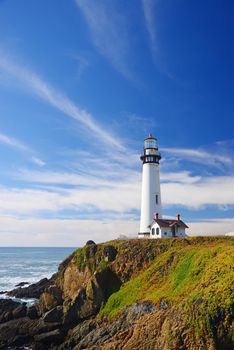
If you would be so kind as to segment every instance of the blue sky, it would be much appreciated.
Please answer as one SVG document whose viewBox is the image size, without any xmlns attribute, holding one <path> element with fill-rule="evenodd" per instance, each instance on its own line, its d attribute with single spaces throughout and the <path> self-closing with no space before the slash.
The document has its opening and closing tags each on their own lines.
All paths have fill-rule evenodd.
<svg viewBox="0 0 234 350">
<path fill-rule="evenodd" d="M 134 234 L 138 232 L 141 184 L 141 164 L 139 158 L 145 136 L 151 131 L 157 138 L 163 158 L 161 164 L 162 195 L 164 216 L 173 216 L 179 211 L 190 227 L 190 234 L 215 234 L 234 231 L 234 138 L 233 134 L 234 88 L 234 49 L 233 45 L 234 27 L 234 5 L 233 1 L 140 0 L 99 0 L 57 0 L 55 5 L 53 1 L 20 0 L 16 2 L 1 0 L 0 5 L 0 232 L 0 245 L 79 245 L 92 238 L 98 241 L 114 238 L 120 234 Z"/>
</svg>

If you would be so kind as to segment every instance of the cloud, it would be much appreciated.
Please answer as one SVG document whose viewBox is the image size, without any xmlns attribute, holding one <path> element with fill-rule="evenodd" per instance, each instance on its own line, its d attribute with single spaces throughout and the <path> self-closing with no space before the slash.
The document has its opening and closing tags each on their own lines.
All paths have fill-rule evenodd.
<svg viewBox="0 0 234 350">
<path fill-rule="evenodd" d="M 161 177 L 161 179 L 163 182 L 176 183 L 190 184 L 195 183 L 201 180 L 201 176 L 192 176 L 190 172 L 188 171 L 181 171 L 179 172 L 162 172 Z"/>
<path fill-rule="evenodd" d="M 0 143 L 1 143 L 14 148 L 20 151 L 27 152 L 31 152 L 31 149 L 20 141 L 14 138 L 2 133 L 0 133 Z"/>
<path fill-rule="evenodd" d="M 138 231 L 138 223 L 136 222 L 118 221 L 105 223 L 100 220 L 78 220 L 48 219 L 20 219 L 12 217 L 6 217 L 2 216 L 0 219 L 1 246 L 12 246 L 12 242 L 14 242 L 14 246 L 53 246 L 71 246 L 78 247 L 82 246 L 90 239 L 91 239 L 98 243 L 108 240 L 116 239 L 121 234 L 129 236 L 134 236 Z"/>
<path fill-rule="evenodd" d="M 128 40 L 129 36 L 128 29 L 129 24 L 127 22 L 125 12 L 121 11 L 114 0 L 110 1 L 100 0 L 99 1 L 93 0 L 86 1 L 80 0 L 75 0 L 86 21 L 94 44 L 98 50 L 115 68 L 119 72 L 126 78 L 132 80 L 133 77 L 129 67 L 129 53 L 130 49 Z"/>
<path fill-rule="evenodd" d="M 200 148 L 199 149 L 181 148 L 170 148 L 162 147 L 160 150 L 165 153 L 170 155 L 173 156 L 188 160 L 188 161 L 193 162 L 199 163 L 207 165 L 214 165 L 221 164 L 230 165 L 234 164 L 234 159 L 230 156 L 221 151 L 221 154 L 220 152 L 220 148 L 219 150 L 215 149 L 210 152 Z"/>
<path fill-rule="evenodd" d="M 31 158 L 33 162 L 37 165 L 41 167 L 45 166 L 46 164 L 44 161 L 39 158 L 35 156 L 31 156 L 33 157 Z"/>
<path fill-rule="evenodd" d="M 156 58 L 158 54 L 158 50 L 156 33 L 155 28 L 155 0 L 142 0 L 142 4 L 145 21 L 146 26 L 149 36 L 151 50 L 154 58 Z"/>
<path fill-rule="evenodd" d="M 77 63 L 77 78 L 80 78 L 81 76 L 84 72 L 89 66 L 90 64 L 88 60 L 80 55 L 76 54 L 71 56 Z"/>
<path fill-rule="evenodd" d="M 84 245 L 87 240 L 91 239 L 98 243 L 99 242 L 115 239 L 122 234 L 131 237 L 135 237 L 139 228 L 139 223 L 136 221 L 126 221 L 124 220 L 105 222 L 101 220 L 51 219 L 32 218 L 30 219 L 21 219 L 13 217 L 0 216 L 0 222 L 1 246 L 11 246 L 13 241 L 15 246 L 62 246 L 70 246 L 79 247 Z M 217 218 L 213 220 L 199 220 L 196 222 L 188 222 L 189 227 L 188 231 L 189 235 L 221 235 L 233 231 L 234 225 L 234 218 L 221 219 Z"/>
<path fill-rule="evenodd" d="M 79 122 L 85 129 L 93 137 L 99 140 L 99 142 L 107 144 L 111 147 L 117 148 L 119 151 L 124 150 L 124 147 L 119 139 L 115 136 L 108 132 L 98 124 L 94 117 L 91 114 L 74 103 L 67 97 L 60 92 L 55 89 L 33 72 L 24 67 L 22 67 L 14 63 L 8 58 L 1 54 L 0 55 L 0 69 L 12 77 L 12 76 L 22 83 L 24 88 L 27 87 L 29 91 L 33 93 L 66 115 L 75 120 Z"/>
<path fill-rule="evenodd" d="M 136 170 L 129 168 L 121 172 L 121 166 L 106 172 L 101 170 L 101 168 L 91 166 L 90 170 L 86 170 L 65 172 L 41 171 L 35 171 L 24 169 L 14 173 L 14 179 L 18 179 L 25 184 L 26 188 L 14 189 L 0 188 L 0 214 L 9 214 L 12 212 L 18 215 L 24 215 L 28 216 L 47 212 L 55 215 L 59 215 L 63 212 L 73 211 L 73 215 L 85 216 L 86 214 L 92 217 L 92 215 L 116 219 L 119 215 L 128 214 L 134 212 L 139 213 L 140 203 L 141 181 L 141 174 Z M 161 188 L 163 205 L 165 209 L 169 207 L 183 207 L 189 209 L 197 210 L 202 209 L 208 206 L 215 206 L 219 209 L 230 209 L 234 204 L 234 176 L 209 176 L 205 177 L 192 175 L 188 172 L 182 171 L 180 172 L 162 173 L 161 180 L 162 178 Z M 138 220 L 138 214 L 136 214 L 134 219 Z M 28 189 L 29 184 L 34 188 Z"/>
<path fill-rule="evenodd" d="M 0 189 L 0 214 L 7 215 L 19 215 L 26 216 L 30 217 L 32 215 L 39 214 L 45 212 L 55 212 L 62 208 L 60 195 L 57 193 L 44 190 L 37 190 L 25 188 L 8 188 L 2 186 Z"/>
<path fill-rule="evenodd" d="M 130 152 L 126 158 L 126 154 L 111 152 L 107 151 L 100 155 L 94 154 L 87 151 L 73 150 L 68 149 L 58 154 L 65 159 L 65 166 L 59 170 L 42 170 L 37 171 L 26 168 L 22 168 L 9 174 L 13 179 L 38 184 L 59 185 L 68 186 L 85 186 L 89 188 L 106 187 L 111 187 L 119 183 L 124 183 L 126 180 L 139 183 L 140 179 L 140 173 L 136 169 L 136 165 L 140 165 L 139 156 L 131 153 Z M 79 162 L 75 161 L 79 158 Z"/>
<path fill-rule="evenodd" d="M 2 133 L 0 133 L 0 143 L 1 143 L 19 151 L 24 153 L 32 155 L 30 159 L 33 163 L 40 166 L 40 167 L 46 165 L 44 164 L 46 163 L 37 156 L 31 154 L 36 154 L 36 153 L 33 149 L 26 145 L 21 141 L 17 140 L 19 139 L 14 138 Z"/>
<path fill-rule="evenodd" d="M 141 0 L 143 11 L 145 21 L 145 25 L 148 33 L 149 39 L 150 48 L 151 52 L 154 62 L 161 73 L 165 74 L 168 78 L 175 80 L 174 74 L 173 74 L 169 71 L 167 67 L 165 58 L 160 57 L 162 56 L 161 50 L 159 50 L 159 36 L 156 27 L 156 16 L 158 12 L 158 6 L 157 6 L 160 1 L 161 0 Z"/>
<path fill-rule="evenodd" d="M 229 232 L 230 232 L 234 231 L 234 218 L 229 218 L 223 219 L 215 218 L 211 220 L 208 219 L 204 220 L 201 219 L 196 222 L 188 222 L 189 229 L 188 230 L 189 235 L 193 236 L 202 235 L 223 235 Z"/>
<path fill-rule="evenodd" d="M 73 215 L 83 217 L 87 212 L 91 216 L 99 211 L 100 217 L 104 217 L 108 213 L 112 213 L 113 217 L 119 214 L 127 213 L 140 207 L 140 181 L 136 181 L 134 176 L 116 180 L 115 178 L 107 180 L 107 179 L 91 177 L 91 175 L 80 175 L 67 173 L 43 172 L 45 171 L 37 172 L 29 171 L 20 174 L 19 177 L 26 182 L 26 186 L 21 185 L 23 188 L 12 188 L 0 187 L 0 214 L 8 215 L 12 214 L 30 217 L 33 215 L 45 215 L 45 213 L 52 215 L 62 215 L 63 211 L 67 212 L 72 211 Z M 28 189 L 29 184 L 34 186 Z"/>
<path fill-rule="evenodd" d="M 199 209 L 203 208 L 208 205 L 221 206 L 234 206 L 234 176 L 211 176 L 209 177 L 203 177 L 198 181 L 194 183 L 180 183 L 176 182 L 166 183 L 162 184 L 163 203 L 167 206 L 181 206 L 192 209 Z"/>
</svg>

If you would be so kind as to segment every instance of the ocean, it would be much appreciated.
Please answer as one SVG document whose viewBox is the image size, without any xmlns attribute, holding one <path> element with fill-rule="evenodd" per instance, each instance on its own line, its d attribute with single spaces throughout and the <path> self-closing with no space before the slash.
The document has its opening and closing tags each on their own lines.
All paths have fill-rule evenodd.
<svg viewBox="0 0 234 350">
<path fill-rule="evenodd" d="M 62 248 L 58 247 L 54 248 L 49 247 L 37 248 L 33 247 L 33 248 L 0 247 L 0 291 L 8 291 L 14 288 L 18 284 L 22 282 L 34 283 L 45 277 L 50 278 L 57 270 L 59 264 L 77 248 L 67 248 L 69 247 Z M 0 297 L 5 298 L 4 293 Z"/>
</svg>

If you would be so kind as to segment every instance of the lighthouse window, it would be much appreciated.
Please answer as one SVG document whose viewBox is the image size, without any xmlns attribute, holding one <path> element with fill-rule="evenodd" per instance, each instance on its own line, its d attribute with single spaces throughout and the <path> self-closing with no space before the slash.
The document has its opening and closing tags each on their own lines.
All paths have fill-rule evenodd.
<svg viewBox="0 0 234 350">
<path fill-rule="evenodd" d="M 157 226 L 156 230 L 156 234 L 159 235 L 159 228 Z"/>
<path fill-rule="evenodd" d="M 146 149 L 153 148 L 157 148 L 157 145 L 156 140 L 152 139 L 153 140 L 145 140 L 144 144 L 144 148 Z"/>
<path fill-rule="evenodd" d="M 158 204 L 158 195 L 155 196 L 156 204 L 157 206 Z"/>
<path fill-rule="evenodd" d="M 152 235 L 156 234 L 155 233 L 155 228 L 152 228 Z"/>
</svg>

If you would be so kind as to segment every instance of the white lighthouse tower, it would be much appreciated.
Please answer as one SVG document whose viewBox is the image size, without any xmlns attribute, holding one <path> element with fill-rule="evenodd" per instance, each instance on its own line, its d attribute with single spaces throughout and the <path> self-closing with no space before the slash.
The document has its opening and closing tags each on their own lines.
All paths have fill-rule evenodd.
<svg viewBox="0 0 234 350">
<path fill-rule="evenodd" d="M 161 156 L 158 150 L 157 139 L 150 134 L 144 141 L 144 150 L 141 159 L 143 162 L 142 189 L 141 206 L 141 220 L 140 225 L 139 238 L 144 237 L 149 237 L 151 229 L 150 226 L 153 219 L 154 213 L 158 213 L 158 218 L 162 218 L 161 198 L 160 183 L 159 163 Z"/>
<path fill-rule="evenodd" d="M 141 210 L 141 215 L 140 230 L 138 234 L 138 238 L 147 238 L 154 239 L 163 238 L 186 237 L 186 228 L 189 228 L 181 219 L 180 214 L 177 214 L 175 219 L 166 219 L 162 218 L 161 196 L 160 185 L 160 181 L 159 164 L 161 156 L 158 150 L 157 139 L 150 134 L 144 141 L 144 150 L 141 159 L 143 162 L 142 189 Z"/>
</svg>

